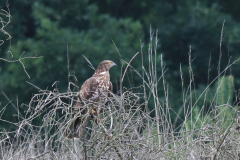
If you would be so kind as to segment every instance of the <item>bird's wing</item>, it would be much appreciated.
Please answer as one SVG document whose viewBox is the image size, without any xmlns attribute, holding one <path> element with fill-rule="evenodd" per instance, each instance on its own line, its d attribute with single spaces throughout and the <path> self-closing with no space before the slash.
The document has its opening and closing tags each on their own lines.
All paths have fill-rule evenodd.
<svg viewBox="0 0 240 160">
<path fill-rule="evenodd" d="M 96 94 L 97 90 L 98 83 L 96 78 L 94 77 L 90 77 L 92 78 L 87 79 L 83 84 L 80 90 L 80 97 L 79 95 L 78 100 L 75 106 L 75 113 L 79 111 L 79 107 L 80 109 L 83 104 L 84 106 L 84 102 L 85 102 L 91 98 L 95 96 L 93 95 Z"/>
<path fill-rule="evenodd" d="M 113 87 L 112 83 L 110 81 L 109 86 L 109 91 L 112 93 L 108 93 L 108 97 L 112 97 Z"/>
<path fill-rule="evenodd" d="M 98 86 L 97 78 L 96 77 L 92 77 L 90 78 L 84 82 L 84 83 L 81 88 L 80 92 L 80 96 L 86 100 L 90 99 L 91 97 L 92 99 L 97 90 Z"/>
</svg>

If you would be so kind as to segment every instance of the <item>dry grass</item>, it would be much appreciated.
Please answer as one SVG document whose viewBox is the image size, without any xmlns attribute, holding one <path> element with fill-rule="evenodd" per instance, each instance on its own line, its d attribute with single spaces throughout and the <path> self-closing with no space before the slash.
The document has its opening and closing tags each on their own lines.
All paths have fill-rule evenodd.
<svg viewBox="0 0 240 160">
<path fill-rule="evenodd" d="M 192 69 L 191 68 L 191 50 L 189 53 L 189 71 L 190 83 L 186 89 L 183 86 L 183 92 L 181 96 L 183 97 L 182 111 L 184 112 L 184 117 L 181 124 L 177 129 L 171 119 L 172 116 L 170 111 L 173 110 L 169 104 L 169 99 L 168 84 L 163 76 L 166 72 L 162 57 L 159 58 L 156 50 L 157 46 L 157 35 L 155 41 L 152 34 L 151 37 L 148 52 L 148 57 L 149 65 L 146 70 L 142 62 L 142 71 L 137 71 L 132 67 L 130 62 L 134 60 L 135 55 L 132 60 L 128 63 L 122 60 L 127 66 L 123 73 L 120 86 L 120 91 L 111 98 L 109 98 L 110 104 L 104 108 L 101 114 L 99 115 L 102 120 L 98 125 L 91 120 L 84 136 L 80 139 L 67 140 L 63 135 L 65 126 L 70 124 L 72 112 L 78 93 L 72 91 L 77 85 L 69 83 L 69 90 L 65 93 L 60 93 L 57 89 L 51 90 L 43 90 L 35 86 L 40 92 L 33 96 L 24 115 L 18 114 L 19 122 L 14 124 L 18 128 L 11 132 L 4 130 L 0 131 L 0 159 L 14 160 L 18 159 L 22 160 L 39 159 L 86 159 L 130 159 L 135 160 L 154 159 L 194 159 L 198 160 L 215 159 L 240 159 L 240 136 L 239 111 L 238 104 L 232 105 L 228 103 L 218 104 L 218 93 L 216 92 L 208 111 L 204 112 L 204 105 L 199 111 L 195 112 L 199 99 L 205 96 L 204 101 L 206 101 L 209 89 L 220 76 L 224 76 L 226 72 L 236 61 L 230 64 L 221 72 L 219 67 L 219 76 L 194 100 L 193 96 L 195 93 Z M 143 80 L 142 93 L 135 93 L 130 89 L 122 88 L 122 82 L 125 77 L 125 73 L 129 67 Z M 163 88 L 165 99 L 160 101 L 158 96 L 159 88 Z M 153 101 L 154 109 L 150 111 L 149 100 Z M 162 71 L 160 76 L 157 75 L 157 68 L 161 67 Z M 155 112 L 155 119 L 150 116 L 151 112 Z M 142 61 L 146 59 L 141 51 Z M 1 115 L 4 114 L 4 110 L 0 110 Z M 238 95 L 236 95 L 236 101 L 238 101 Z M 178 114 L 173 116 L 180 118 Z M 0 121 L 6 121 L 1 118 Z"/>
</svg>

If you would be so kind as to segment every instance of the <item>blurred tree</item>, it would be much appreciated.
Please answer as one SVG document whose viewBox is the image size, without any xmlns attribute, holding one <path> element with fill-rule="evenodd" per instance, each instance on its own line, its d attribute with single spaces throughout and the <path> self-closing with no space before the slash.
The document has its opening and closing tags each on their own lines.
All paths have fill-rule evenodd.
<svg viewBox="0 0 240 160">
<path fill-rule="evenodd" d="M 218 1 L 193 1 L 189 0 L 153 1 L 141 1 L 141 2 L 133 0 L 129 1 L 124 0 L 110 1 L 102 1 L 90 0 L 90 3 L 99 5 L 99 12 L 103 13 L 107 13 L 117 18 L 126 17 L 131 17 L 134 19 L 139 20 L 143 27 L 146 39 L 145 38 L 145 43 L 149 42 L 149 26 L 152 26 L 153 30 L 158 29 L 159 37 L 158 53 L 162 53 L 168 71 L 165 76 L 170 84 L 169 89 L 172 104 L 176 109 L 181 100 L 179 98 L 182 88 L 180 84 L 180 63 L 183 73 L 185 86 L 189 85 L 190 80 L 189 75 L 189 53 L 191 48 L 192 67 L 194 75 L 194 79 L 196 86 L 209 83 L 218 75 L 218 66 L 220 54 L 220 44 L 221 32 L 224 21 L 225 21 L 222 40 L 221 43 L 221 52 L 220 71 L 226 68 L 231 56 L 231 60 L 239 58 L 238 54 L 239 47 L 240 31 L 238 26 L 239 24 L 230 12 L 226 11 L 224 4 L 228 2 Z M 233 2 L 227 7 L 233 6 L 239 2 Z M 237 72 L 239 72 L 237 67 L 231 69 Z M 162 69 L 158 66 L 158 72 Z M 211 63 L 209 67 L 209 59 Z"/>
<path fill-rule="evenodd" d="M 219 6 L 217 4 L 207 7 L 204 3 L 189 1 L 179 1 L 176 12 L 170 16 L 170 20 L 166 20 L 163 24 L 159 25 L 155 23 L 152 25 L 159 30 L 160 45 L 159 51 L 162 52 L 166 63 L 169 69 L 166 75 L 167 80 L 170 84 L 169 88 L 170 102 L 173 106 L 177 107 L 179 103 L 178 98 L 181 93 L 180 76 L 180 63 L 182 68 L 185 87 L 189 85 L 190 80 L 189 73 L 189 58 L 190 46 L 191 48 L 191 63 L 194 75 L 194 81 L 197 87 L 202 84 L 206 84 L 212 81 L 218 74 L 218 66 L 220 54 L 220 44 L 221 32 L 224 20 L 225 20 L 223 35 L 221 43 L 221 50 L 220 71 L 224 70 L 230 60 L 235 60 L 240 57 L 238 55 L 240 34 L 238 27 L 239 23 L 235 22 L 230 15 L 220 12 Z M 155 16 L 155 21 L 153 18 L 151 22 L 156 22 L 161 14 L 160 10 L 159 16 Z M 238 67 L 234 67 L 235 72 Z M 210 67 L 209 64 L 209 60 L 211 59 Z M 238 71 L 234 73 L 240 72 Z"/>
<path fill-rule="evenodd" d="M 214 4 L 218 4 L 220 8 L 220 11 L 224 13 L 229 14 L 233 17 L 233 19 L 239 22 L 240 22 L 240 11 L 239 13 L 240 7 L 240 1 L 231 0 L 227 1 L 223 0 L 216 0 L 208 1 L 210 0 L 205 0 L 205 3 L 209 6 L 213 5 Z"/>
</svg>

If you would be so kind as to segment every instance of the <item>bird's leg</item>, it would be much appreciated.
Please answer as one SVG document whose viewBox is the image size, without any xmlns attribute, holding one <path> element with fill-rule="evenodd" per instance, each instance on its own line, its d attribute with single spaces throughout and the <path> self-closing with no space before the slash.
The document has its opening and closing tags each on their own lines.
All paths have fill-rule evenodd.
<svg viewBox="0 0 240 160">
<path fill-rule="evenodd" d="M 98 107 L 97 111 L 97 122 L 95 123 L 99 124 L 97 123 L 102 121 L 102 119 L 100 118 L 98 118 L 98 114 L 99 116 L 101 112 L 101 107 L 102 106 Z"/>
<path fill-rule="evenodd" d="M 98 118 L 99 113 L 98 115 L 98 113 L 99 112 L 94 109 L 92 109 L 92 118 L 93 118 L 95 123 L 97 124 L 102 121 L 100 120 L 102 119 Z"/>
<path fill-rule="evenodd" d="M 91 119 L 93 119 L 93 121 L 97 124 L 101 121 L 100 117 L 99 119 L 98 116 L 100 113 L 100 108 L 98 107 L 91 106 L 89 107 L 91 111 L 90 113 L 91 115 Z M 98 105 L 97 103 L 96 105 Z"/>
<path fill-rule="evenodd" d="M 93 119 L 94 118 L 96 114 L 96 110 L 91 106 L 89 106 L 91 119 Z"/>
</svg>

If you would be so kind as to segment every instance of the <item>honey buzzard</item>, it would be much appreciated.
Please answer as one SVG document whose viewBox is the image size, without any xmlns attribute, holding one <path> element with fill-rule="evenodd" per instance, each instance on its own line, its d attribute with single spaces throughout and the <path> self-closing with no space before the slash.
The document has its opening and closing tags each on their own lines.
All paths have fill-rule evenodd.
<svg viewBox="0 0 240 160">
<path fill-rule="evenodd" d="M 112 92 L 113 88 L 110 78 L 109 70 L 112 66 L 116 66 L 117 65 L 113 62 L 109 60 L 103 60 L 99 65 L 93 76 L 85 81 L 81 87 L 79 94 L 79 96 L 76 104 L 75 105 L 73 113 L 73 117 L 71 120 L 70 125 L 66 126 L 64 136 L 70 139 L 73 138 L 80 138 L 83 136 L 90 119 L 96 116 L 100 113 L 102 107 L 101 104 L 103 104 L 107 103 L 107 97 L 111 97 L 111 93 L 108 92 Z"/>
</svg>

